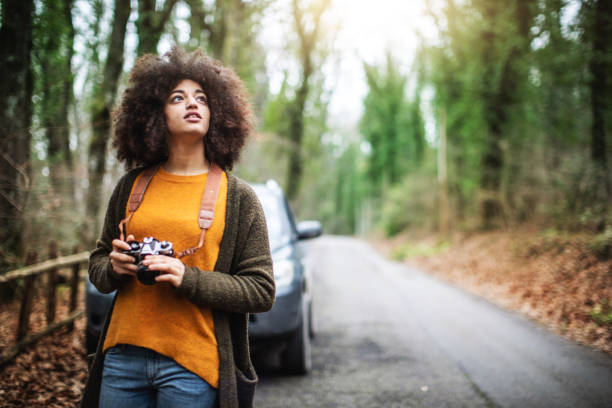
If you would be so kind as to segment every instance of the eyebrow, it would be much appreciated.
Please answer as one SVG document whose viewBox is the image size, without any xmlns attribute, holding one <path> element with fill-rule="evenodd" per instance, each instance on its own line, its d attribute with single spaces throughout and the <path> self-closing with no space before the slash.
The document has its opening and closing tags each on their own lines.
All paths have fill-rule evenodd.
<svg viewBox="0 0 612 408">
<path fill-rule="evenodd" d="M 176 89 L 171 92 L 171 95 L 175 93 L 180 93 L 185 94 L 186 92 L 184 90 L 180 89 Z M 198 89 L 194 92 L 196 93 L 200 93 L 205 94 L 203 90 L 199 89 Z"/>
</svg>

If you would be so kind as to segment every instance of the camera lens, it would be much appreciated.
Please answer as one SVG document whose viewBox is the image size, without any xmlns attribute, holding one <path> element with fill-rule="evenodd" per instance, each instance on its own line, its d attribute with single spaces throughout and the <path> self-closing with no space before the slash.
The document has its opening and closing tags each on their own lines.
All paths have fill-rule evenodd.
<svg viewBox="0 0 612 408">
<path fill-rule="evenodd" d="M 161 273 L 158 271 L 153 271 L 149 270 L 146 266 L 141 263 L 138 266 L 137 277 L 140 282 L 145 285 L 152 285 L 156 283 L 155 278 Z"/>
</svg>

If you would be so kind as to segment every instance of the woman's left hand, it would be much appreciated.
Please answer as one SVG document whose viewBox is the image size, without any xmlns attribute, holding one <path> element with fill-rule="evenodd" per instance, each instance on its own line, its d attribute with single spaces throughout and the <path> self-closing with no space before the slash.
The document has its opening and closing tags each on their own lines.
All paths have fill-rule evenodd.
<svg viewBox="0 0 612 408">
<path fill-rule="evenodd" d="M 155 279 L 156 282 L 167 282 L 177 288 L 181 285 L 185 270 L 185 265 L 177 258 L 161 255 L 149 255 L 142 261 L 150 270 L 162 272 Z"/>
</svg>

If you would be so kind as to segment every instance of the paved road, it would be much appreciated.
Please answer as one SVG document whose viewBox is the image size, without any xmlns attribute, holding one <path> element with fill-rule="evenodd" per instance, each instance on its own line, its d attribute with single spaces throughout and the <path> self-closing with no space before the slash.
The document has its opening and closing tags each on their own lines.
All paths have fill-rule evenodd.
<svg viewBox="0 0 612 408">
<path fill-rule="evenodd" d="M 263 371 L 256 396 L 256 406 L 261 408 L 288 407 L 471 407 L 612 407 L 612 358 L 555 336 L 531 322 L 397 263 L 387 261 L 366 244 L 351 238 L 326 236 L 313 242 L 312 249 L 315 256 L 315 289 L 319 334 L 313 341 L 313 372 L 305 377 L 289 377 Z"/>
</svg>

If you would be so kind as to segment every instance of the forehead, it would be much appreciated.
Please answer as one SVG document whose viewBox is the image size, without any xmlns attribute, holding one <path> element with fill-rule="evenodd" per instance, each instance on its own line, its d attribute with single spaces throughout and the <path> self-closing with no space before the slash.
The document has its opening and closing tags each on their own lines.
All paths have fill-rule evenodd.
<svg viewBox="0 0 612 408">
<path fill-rule="evenodd" d="M 175 85 L 171 92 L 175 92 L 180 90 L 188 92 L 190 91 L 193 92 L 197 92 L 198 91 L 203 92 L 202 87 L 196 82 L 192 80 L 188 79 L 186 79 L 179 81 L 179 82 L 176 86 Z"/>
</svg>

